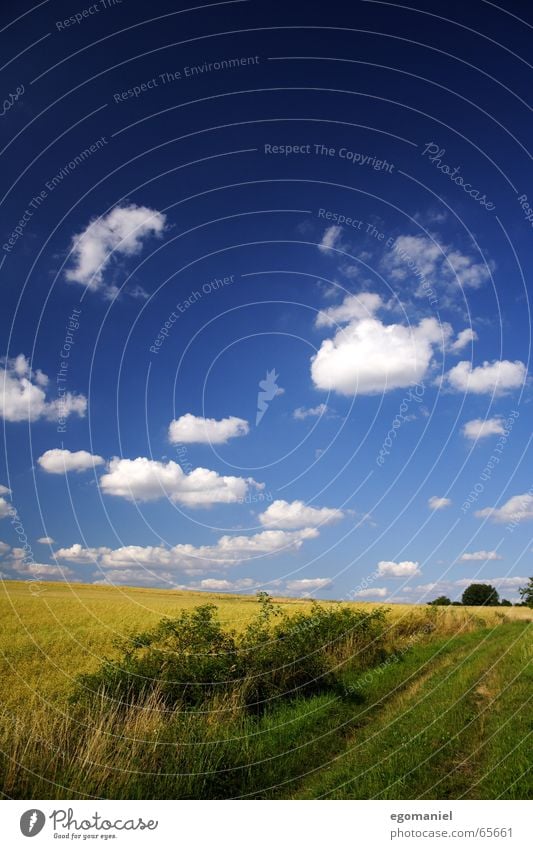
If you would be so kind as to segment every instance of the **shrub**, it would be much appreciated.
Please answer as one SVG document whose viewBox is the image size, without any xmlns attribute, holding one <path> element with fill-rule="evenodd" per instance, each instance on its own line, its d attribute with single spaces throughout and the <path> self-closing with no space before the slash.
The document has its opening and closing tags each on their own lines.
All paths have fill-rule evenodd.
<svg viewBox="0 0 533 849">
<path fill-rule="evenodd" d="M 239 636 L 232 630 L 224 630 L 218 618 L 216 605 L 207 604 L 172 619 L 164 618 L 154 629 L 134 634 L 116 644 L 120 652 L 119 659 L 107 659 L 95 673 L 79 676 L 73 697 L 74 701 L 112 700 L 115 706 L 141 705 L 149 696 L 156 696 L 167 707 L 204 708 L 216 700 L 232 698 L 248 709 L 257 711 L 270 700 L 314 693 L 336 685 L 338 669 L 345 664 L 360 668 L 370 665 L 381 654 L 386 611 L 380 609 L 369 612 L 352 609 L 341 605 L 329 607 L 314 603 L 310 611 L 291 615 L 282 612 L 265 592 L 259 595 L 259 613 Z"/>
</svg>

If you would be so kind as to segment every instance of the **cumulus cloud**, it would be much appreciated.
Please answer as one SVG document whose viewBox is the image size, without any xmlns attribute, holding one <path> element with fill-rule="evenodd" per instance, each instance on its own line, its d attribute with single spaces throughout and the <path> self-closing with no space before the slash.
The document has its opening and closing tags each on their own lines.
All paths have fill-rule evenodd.
<svg viewBox="0 0 533 849">
<path fill-rule="evenodd" d="M 382 598 L 388 596 L 388 589 L 385 587 L 370 587 L 361 590 L 352 594 L 354 598 Z"/>
<path fill-rule="evenodd" d="M 186 474 L 175 461 L 161 462 L 142 457 L 134 459 L 113 458 L 109 464 L 107 473 L 103 474 L 100 479 L 101 488 L 106 494 L 118 496 L 131 501 L 152 501 L 165 497 L 177 503 L 191 507 L 207 507 L 217 503 L 235 503 L 243 500 L 251 487 L 262 490 L 265 484 L 259 484 L 251 478 L 243 478 L 231 476 L 222 476 L 214 471 L 199 467 Z"/>
<path fill-rule="evenodd" d="M 450 348 L 450 352 L 456 353 L 460 351 L 465 347 L 478 338 L 476 333 L 472 328 L 468 328 L 459 332 L 455 340 L 451 343 Z"/>
<path fill-rule="evenodd" d="M 463 428 L 463 434 L 466 438 L 474 441 L 491 436 L 504 434 L 504 420 L 500 417 L 494 417 L 489 419 L 476 419 L 466 422 Z"/>
<path fill-rule="evenodd" d="M 10 545 L 2 541 L 0 541 L 0 557 L 3 557 L 9 550 L 10 552 Z"/>
<path fill-rule="evenodd" d="M 9 567 L 18 575 L 23 576 L 28 576 L 45 579 L 47 578 L 56 579 L 67 578 L 71 580 L 79 580 L 71 569 L 61 566 L 31 562 L 28 563 L 21 560 L 12 562 Z"/>
<path fill-rule="evenodd" d="M 403 561 L 399 562 L 389 561 L 380 561 L 378 564 L 378 574 L 383 577 L 395 577 L 399 578 L 415 576 L 421 573 L 418 562 L 410 561 Z"/>
<path fill-rule="evenodd" d="M 341 304 L 319 312 L 315 322 L 317 327 L 329 327 L 363 319 L 373 317 L 376 312 L 384 307 L 384 303 L 379 295 L 372 293 L 363 292 L 358 295 L 354 294 L 346 296 Z"/>
<path fill-rule="evenodd" d="M 93 468 L 98 465 L 103 465 L 106 461 L 98 455 L 93 455 L 83 449 L 75 452 L 65 449 L 49 449 L 43 455 L 38 458 L 38 462 L 42 469 L 47 472 L 53 474 L 63 474 L 70 471 L 81 472 Z"/>
<path fill-rule="evenodd" d="M 297 592 L 303 594 L 308 594 L 325 587 L 331 585 L 332 581 L 328 578 L 303 578 L 305 579 L 290 580 L 286 582 L 285 586 L 288 592 Z"/>
<path fill-rule="evenodd" d="M 93 290 L 101 289 L 104 285 L 104 273 L 114 256 L 132 256 L 140 253 L 144 242 L 149 236 L 161 236 L 165 228 L 166 216 L 158 211 L 142 206 L 131 204 L 126 206 L 116 206 L 107 215 L 91 220 L 85 229 L 73 237 L 71 248 L 72 266 L 66 273 L 66 279 L 82 284 Z"/>
<path fill-rule="evenodd" d="M 501 395 L 513 389 L 520 388 L 526 379 L 527 371 L 526 366 L 520 361 L 513 361 L 503 360 L 490 362 L 486 361 L 480 366 L 473 368 L 469 361 L 462 361 L 445 374 L 445 381 L 452 390 L 459 392 L 469 392 L 473 394 L 494 394 Z"/>
<path fill-rule="evenodd" d="M 44 536 L 37 539 L 37 543 L 43 544 L 46 545 L 50 545 L 54 543 L 55 541 L 52 537 L 48 536 Z"/>
<path fill-rule="evenodd" d="M 168 436 L 171 443 L 194 443 L 223 444 L 232 438 L 244 436 L 249 433 L 249 423 L 245 420 L 232 416 L 219 420 L 197 416 L 188 413 L 172 421 L 169 426 Z"/>
<path fill-rule="evenodd" d="M 420 284 L 416 293 L 420 298 L 426 294 L 423 282 L 432 286 L 436 284 L 477 289 L 488 280 L 495 267 L 492 262 L 478 262 L 470 255 L 453 248 L 441 245 L 427 236 L 415 235 L 402 235 L 397 237 L 391 249 L 384 257 L 383 266 L 393 280 L 402 281 L 411 278 L 417 279 Z"/>
<path fill-rule="evenodd" d="M 55 552 L 56 559 L 79 564 L 94 563 L 104 570 L 124 570 L 139 569 L 152 570 L 159 575 L 179 571 L 192 575 L 212 570 L 214 566 L 219 567 L 232 567 L 251 559 L 298 551 L 306 540 L 318 538 L 318 531 L 312 527 L 295 531 L 267 530 L 251 535 L 222 535 L 214 545 L 195 546 L 187 543 L 181 543 L 173 547 L 128 545 L 115 549 L 103 546 L 85 548 L 78 543 L 66 548 L 61 548 Z"/>
<path fill-rule="evenodd" d="M 433 496 L 428 499 L 428 506 L 433 510 L 439 510 L 444 509 L 452 505 L 451 499 L 444 497 Z"/>
<path fill-rule="evenodd" d="M 495 551 L 491 551 L 481 550 L 479 551 L 471 552 L 467 552 L 463 553 L 459 559 L 460 562 L 479 561 L 494 561 L 504 559 Z"/>
<path fill-rule="evenodd" d="M 51 401 L 46 399 L 46 392 L 49 381 L 48 377 L 40 370 L 34 371 L 30 368 L 29 360 L 22 353 L 13 359 L 0 359 L 0 416 L 8 422 L 33 421 L 44 419 L 52 421 L 75 414 L 82 417 L 86 414 L 87 400 L 83 395 L 68 393 Z"/>
<path fill-rule="evenodd" d="M 293 414 L 293 418 L 297 420 L 304 420 L 310 417 L 319 417 L 325 415 L 328 409 L 327 405 L 324 402 L 314 407 L 308 408 L 300 407 L 294 410 Z"/>
<path fill-rule="evenodd" d="M 294 529 L 306 527 L 314 527 L 333 524 L 344 518 L 345 514 L 342 510 L 335 508 L 317 508 L 309 506 L 299 500 L 288 502 L 284 500 L 276 500 L 258 517 L 263 527 L 273 527 L 285 529 Z"/>
<path fill-rule="evenodd" d="M 431 366 L 435 347 L 445 345 L 452 331 L 448 324 L 441 324 L 434 318 L 423 318 L 419 324 L 405 325 L 384 323 L 376 317 L 360 317 L 350 295 L 340 307 L 324 311 L 321 323 L 334 318 L 337 323 L 347 322 L 346 326 L 338 329 L 333 337 L 323 341 L 317 353 L 311 360 L 311 376 L 316 387 L 323 390 L 334 391 L 347 396 L 357 393 L 370 395 L 407 387 L 422 382 Z M 342 318 L 340 311 L 346 308 Z"/>
<path fill-rule="evenodd" d="M 480 518 L 489 518 L 492 522 L 500 524 L 516 523 L 533 520 L 533 496 L 529 492 L 524 494 L 513 496 L 500 508 L 493 508 L 489 507 L 476 511 L 475 515 Z"/>
</svg>

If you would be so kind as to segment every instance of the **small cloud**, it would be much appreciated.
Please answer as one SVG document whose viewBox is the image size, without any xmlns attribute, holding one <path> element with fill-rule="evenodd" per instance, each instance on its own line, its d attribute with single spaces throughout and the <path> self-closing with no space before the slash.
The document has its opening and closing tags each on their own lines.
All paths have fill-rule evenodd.
<svg viewBox="0 0 533 849">
<path fill-rule="evenodd" d="M 104 275 L 114 256 L 132 256 L 140 253 L 144 241 L 150 236 L 161 236 L 165 230 L 166 216 L 160 212 L 146 207 L 132 204 L 125 206 L 116 205 L 107 215 L 91 220 L 84 230 L 73 237 L 71 246 L 72 266 L 66 273 L 67 280 L 81 284 L 94 291 L 105 288 Z"/>
<path fill-rule="evenodd" d="M 54 544 L 55 540 L 51 537 L 49 536 L 45 536 L 37 539 L 37 543 L 45 545 L 49 545 Z"/>
<path fill-rule="evenodd" d="M 320 243 L 319 243 L 318 247 L 321 252 L 328 252 L 331 248 L 335 248 L 340 244 L 342 233 L 342 228 L 337 225 L 332 225 L 325 230 Z"/>
<path fill-rule="evenodd" d="M 496 360 L 492 362 L 485 361 L 482 365 L 474 368 L 470 362 L 465 360 L 460 362 L 444 375 L 446 385 L 453 391 L 475 394 L 487 394 L 502 395 L 511 390 L 520 388 L 525 382 L 527 375 L 526 366 L 520 361 Z"/>
<path fill-rule="evenodd" d="M 101 456 L 92 454 L 84 450 L 73 452 L 66 449 L 48 449 L 42 456 L 38 458 L 38 463 L 44 471 L 53 474 L 64 474 L 68 472 L 75 472 L 79 473 L 93 468 L 96 466 L 105 464 L 105 460 Z"/>
<path fill-rule="evenodd" d="M 293 414 L 293 418 L 297 420 L 304 420 L 310 417 L 320 417 L 326 414 L 328 407 L 326 403 L 322 403 L 314 407 L 308 408 L 300 407 L 294 410 Z"/>
<path fill-rule="evenodd" d="M 359 592 L 353 593 L 353 597 L 362 598 L 368 598 L 372 599 L 377 598 L 385 598 L 388 594 L 388 589 L 385 587 L 370 587 L 365 589 L 360 590 Z"/>
<path fill-rule="evenodd" d="M 405 577 L 409 577 L 421 574 L 419 567 L 419 563 L 414 561 L 403 561 L 399 562 L 389 561 L 380 561 L 378 564 L 378 574 L 383 577 L 396 577 L 400 578 Z"/>
<path fill-rule="evenodd" d="M 513 496 L 500 508 L 492 507 L 488 507 L 478 511 L 474 514 L 479 518 L 488 518 L 493 522 L 499 524 L 515 524 L 520 522 L 533 520 L 533 496 L 529 492 L 524 494 Z"/>
<path fill-rule="evenodd" d="M 218 420 L 211 418 L 206 418 L 188 413 L 170 423 L 168 431 L 169 441 L 174 444 L 182 443 L 187 444 L 197 443 L 210 444 L 225 444 L 232 438 L 246 436 L 249 432 L 249 425 L 246 420 L 233 416 Z"/>
<path fill-rule="evenodd" d="M 448 498 L 444 497 L 433 496 L 428 499 L 428 505 L 430 509 L 435 510 L 441 510 L 446 508 L 452 505 L 452 500 Z"/>
<path fill-rule="evenodd" d="M 286 589 L 291 592 L 296 592 L 304 594 L 308 594 L 331 585 L 332 583 L 331 579 L 327 578 L 307 578 L 303 579 L 287 581 L 285 585 Z"/>
<path fill-rule="evenodd" d="M 468 552 L 463 553 L 459 559 L 459 562 L 480 561 L 494 561 L 504 559 L 495 551 L 491 551 L 479 550 L 481 551 L 472 552 L 468 553 Z"/>
<path fill-rule="evenodd" d="M 491 436 L 504 434 L 504 419 L 500 417 L 495 417 L 488 419 L 476 419 L 466 422 L 462 431 L 465 438 L 475 441 Z"/>
<path fill-rule="evenodd" d="M 265 512 L 259 515 L 259 520 L 264 527 L 286 529 L 309 528 L 333 524 L 343 519 L 346 515 L 342 510 L 335 508 L 319 508 L 308 506 L 302 501 L 296 500 L 290 503 L 283 500 L 277 500 L 271 503 Z"/>
<path fill-rule="evenodd" d="M 468 328 L 459 332 L 454 342 L 450 346 L 450 351 L 456 353 L 460 351 L 469 344 L 474 341 L 478 338 L 476 333 L 472 328 Z"/>
</svg>

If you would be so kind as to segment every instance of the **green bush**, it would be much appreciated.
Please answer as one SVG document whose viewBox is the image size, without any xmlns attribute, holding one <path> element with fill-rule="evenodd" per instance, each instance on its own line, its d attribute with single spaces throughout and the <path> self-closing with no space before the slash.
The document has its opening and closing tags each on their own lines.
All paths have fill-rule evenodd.
<svg viewBox="0 0 533 849">
<path fill-rule="evenodd" d="M 341 668 L 368 668 L 383 652 L 382 638 L 385 622 L 385 611 L 380 609 L 369 612 L 351 609 L 340 605 L 325 607 L 315 602 L 310 611 L 290 615 L 282 612 L 265 592 L 259 595 L 259 613 L 240 635 L 221 626 L 216 605 L 206 604 L 172 619 L 165 618 L 152 630 L 134 634 L 116 644 L 120 653 L 118 659 L 107 659 L 95 673 L 79 676 L 73 698 L 77 702 L 106 699 L 119 708 L 142 703 L 155 694 L 165 706 L 201 709 L 211 705 L 215 699 L 232 699 L 252 712 L 262 710 L 270 700 L 311 694 L 336 686 Z"/>
</svg>

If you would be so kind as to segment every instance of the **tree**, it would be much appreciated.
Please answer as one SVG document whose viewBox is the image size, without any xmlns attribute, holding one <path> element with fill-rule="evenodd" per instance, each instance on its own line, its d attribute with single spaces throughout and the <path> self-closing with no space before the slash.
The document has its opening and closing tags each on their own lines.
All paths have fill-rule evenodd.
<svg viewBox="0 0 533 849">
<path fill-rule="evenodd" d="M 429 605 L 436 606 L 446 606 L 451 605 L 451 599 L 443 595 L 440 596 L 435 599 L 435 600 L 428 602 Z"/>
<path fill-rule="evenodd" d="M 512 607 L 512 603 L 508 600 L 506 599 L 502 599 L 500 604 L 501 606 Z"/>
<path fill-rule="evenodd" d="M 533 608 L 533 577 L 529 577 L 527 585 L 519 589 L 519 593 L 522 599 L 522 604 L 531 608 Z"/>
<path fill-rule="evenodd" d="M 499 604 L 499 595 L 496 589 L 492 586 L 488 584 L 471 584 L 464 590 L 462 597 L 462 604 L 468 606 L 495 606 Z"/>
</svg>

